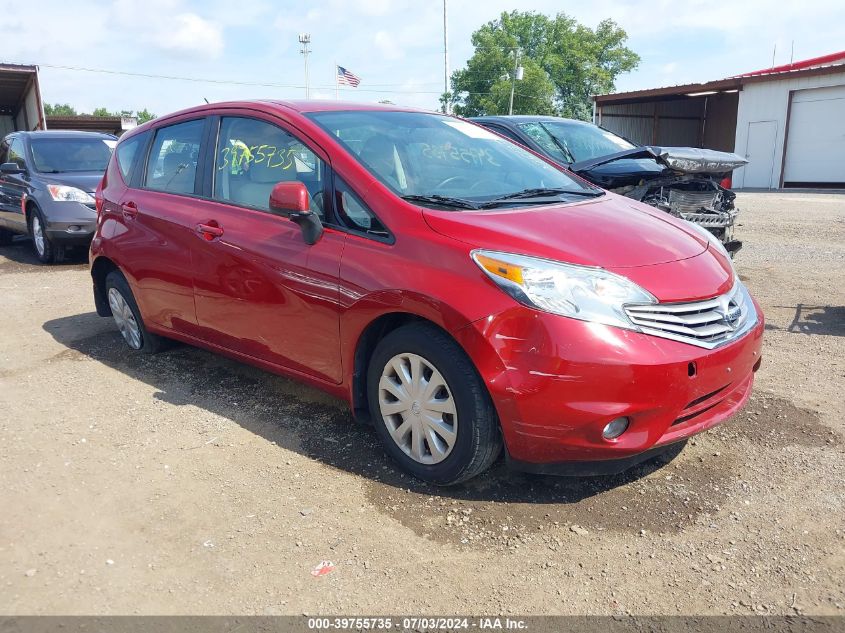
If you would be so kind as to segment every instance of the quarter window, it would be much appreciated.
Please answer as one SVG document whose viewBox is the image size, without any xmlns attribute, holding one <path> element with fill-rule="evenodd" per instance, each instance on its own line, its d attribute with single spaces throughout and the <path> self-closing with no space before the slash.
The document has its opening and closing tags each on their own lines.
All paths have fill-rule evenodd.
<svg viewBox="0 0 845 633">
<path fill-rule="evenodd" d="M 203 120 L 196 120 L 160 128 L 156 133 L 145 176 L 145 187 L 155 190 L 183 194 L 193 194 L 195 190 L 195 180 L 203 128 Z"/>
<path fill-rule="evenodd" d="M 383 237 L 389 237 L 389 233 L 374 214 L 370 211 L 364 203 L 339 176 L 335 176 L 335 207 L 342 223 L 349 228 L 366 233 Z"/>
<path fill-rule="evenodd" d="M 274 185 L 280 182 L 301 181 L 308 190 L 311 210 L 325 220 L 323 194 L 325 178 L 322 160 L 297 138 L 275 125 L 255 119 L 236 117 L 223 117 L 221 122 L 214 169 L 214 198 L 235 204 L 270 212 L 269 199 Z"/>
<path fill-rule="evenodd" d="M 143 146 L 148 134 L 142 133 L 123 142 L 118 145 L 116 151 L 118 165 L 122 174 L 124 181 L 128 182 L 133 167 L 139 155 L 139 151 Z"/>
</svg>

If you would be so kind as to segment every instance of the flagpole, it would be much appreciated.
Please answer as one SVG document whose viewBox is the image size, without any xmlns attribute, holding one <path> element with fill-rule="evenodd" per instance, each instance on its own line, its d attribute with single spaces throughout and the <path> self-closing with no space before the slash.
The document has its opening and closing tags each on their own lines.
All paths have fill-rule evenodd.
<svg viewBox="0 0 845 633">
<path fill-rule="evenodd" d="M 335 78 L 336 100 L 337 101 L 339 97 L 338 75 L 338 67 L 335 59 L 335 69 L 334 74 Z"/>
</svg>

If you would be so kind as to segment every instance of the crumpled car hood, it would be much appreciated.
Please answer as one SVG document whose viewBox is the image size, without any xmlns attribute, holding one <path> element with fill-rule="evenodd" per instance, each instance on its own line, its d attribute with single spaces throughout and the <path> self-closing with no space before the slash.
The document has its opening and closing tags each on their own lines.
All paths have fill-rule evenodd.
<svg viewBox="0 0 845 633">
<path fill-rule="evenodd" d="M 747 160 L 737 154 L 706 149 L 683 147 L 672 147 L 644 146 L 574 163 L 570 166 L 571 170 L 577 173 L 590 171 L 596 167 L 624 159 L 651 158 L 669 169 L 685 173 L 720 173 L 729 172 L 746 164 Z"/>
</svg>

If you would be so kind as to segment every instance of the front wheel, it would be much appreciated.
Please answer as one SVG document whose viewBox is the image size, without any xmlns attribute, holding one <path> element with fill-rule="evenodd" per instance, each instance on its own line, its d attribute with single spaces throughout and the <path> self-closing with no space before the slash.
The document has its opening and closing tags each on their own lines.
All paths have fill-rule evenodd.
<svg viewBox="0 0 845 633">
<path fill-rule="evenodd" d="M 486 470 L 497 459 L 502 446 L 496 412 L 486 388 L 472 363 L 460 346 L 443 331 L 431 325 L 415 323 L 401 327 L 387 335 L 377 346 L 368 369 L 368 400 L 376 430 L 389 455 L 414 476 L 437 485 L 453 485 L 467 480 Z"/>
<path fill-rule="evenodd" d="M 37 208 L 32 211 L 29 219 L 30 229 L 30 233 L 32 237 L 34 249 L 37 257 L 40 262 L 46 264 L 52 263 L 55 259 L 55 246 L 46 234 L 46 226 L 43 216 Z"/>
</svg>

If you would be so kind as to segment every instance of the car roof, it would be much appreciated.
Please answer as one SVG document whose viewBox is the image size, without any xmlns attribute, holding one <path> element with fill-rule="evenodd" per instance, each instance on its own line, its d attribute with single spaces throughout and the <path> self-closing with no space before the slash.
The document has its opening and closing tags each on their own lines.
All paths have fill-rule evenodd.
<svg viewBox="0 0 845 633">
<path fill-rule="evenodd" d="M 440 112 L 391 104 L 369 103 L 333 100 L 288 100 L 254 99 L 246 100 L 216 102 L 194 106 L 167 114 L 142 124 L 130 131 L 124 136 L 128 138 L 176 117 L 193 114 L 200 116 L 212 115 L 222 109 L 252 109 L 266 112 L 277 111 L 293 111 L 300 114 L 316 112 L 343 111 L 380 111 L 413 112 L 429 114 L 442 115 Z"/>
<path fill-rule="evenodd" d="M 550 121 L 560 121 L 573 124 L 588 125 L 594 125 L 593 123 L 569 118 L 540 115 L 489 115 L 491 116 L 471 117 L 468 119 L 475 122 L 523 123 Z"/>
<path fill-rule="evenodd" d="M 98 132 L 67 130 L 39 130 L 37 131 L 23 131 L 11 133 L 7 136 L 18 136 L 30 139 L 37 138 L 91 138 L 113 140 L 118 138 L 111 134 Z"/>
<path fill-rule="evenodd" d="M 258 99 L 254 100 L 229 101 L 204 104 L 168 114 L 153 121 L 194 113 L 212 113 L 217 110 L 222 109 L 240 108 L 265 110 L 272 109 L 290 110 L 301 113 L 332 111 L 395 111 L 414 112 L 438 114 L 437 112 L 389 104 L 323 100 L 273 100 Z"/>
</svg>

